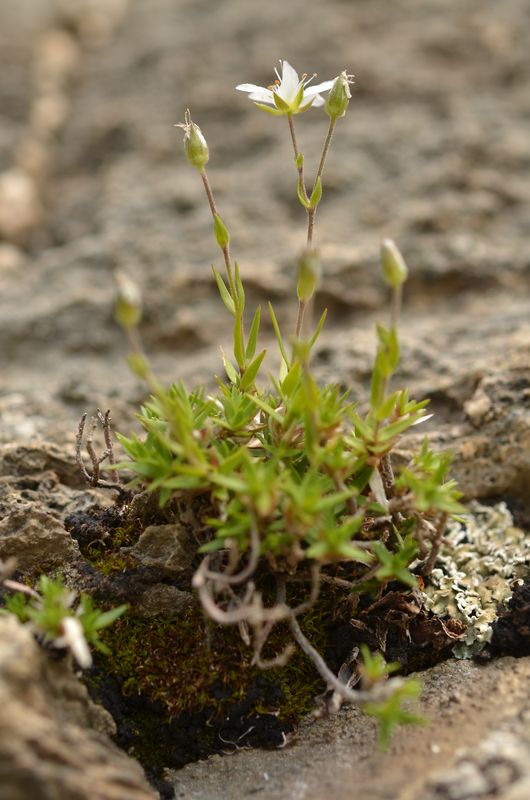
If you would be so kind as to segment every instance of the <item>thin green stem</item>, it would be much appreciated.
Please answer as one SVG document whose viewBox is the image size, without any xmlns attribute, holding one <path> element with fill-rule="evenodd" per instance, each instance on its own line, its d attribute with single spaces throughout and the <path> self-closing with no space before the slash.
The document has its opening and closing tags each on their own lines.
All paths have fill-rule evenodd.
<svg viewBox="0 0 530 800">
<path fill-rule="evenodd" d="M 322 180 L 325 164 L 332 140 L 337 119 L 330 118 L 330 122 L 321 155 L 311 194 L 313 194 L 318 181 Z M 298 340 L 302 334 L 304 327 L 304 323 L 306 316 L 312 318 L 313 301 L 306 302 L 299 300 L 295 334 Z M 314 228 L 315 223 L 316 207 L 312 208 L 306 208 L 307 218 L 307 247 L 311 248 L 313 244 Z M 295 156 L 295 161 L 298 162 L 300 154 L 297 141 L 292 114 L 287 115 L 292 144 Z M 301 164 L 297 164 L 297 169 L 304 198 L 307 202 L 309 199 L 305 185 L 303 159 Z"/>
<path fill-rule="evenodd" d="M 296 322 L 295 337 L 299 340 L 303 327 L 305 313 L 307 306 L 307 301 L 299 300 L 298 305 L 297 321 Z"/>
<path fill-rule="evenodd" d="M 391 310 L 391 328 L 397 328 L 398 323 L 401 309 L 402 299 L 402 285 L 396 286 L 398 287 L 393 287 L 392 291 Z"/>
<path fill-rule="evenodd" d="M 297 163 L 301 154 L 299 150 L 296 136 L 292 114 L 287 114 L 288 123 L 295 157 L 296 166 L 303 194 L 306 200 L 308 199 L 305 183 L 304 172 L 304 168 L 303 159 L 301 164 Z"/>
<path fill-rule="evenodd" d="M 231 295 L 237 305 L 237 295 L 234 277 L 231 257 L 229 245 L 221 247 L 223 254 Z M 217 208 L 213 194 L 206 171 L 203 167 L 200 171 L 201 178 L 203 183 L 214 222 L 216 216 L 219 216 Z"/>
<path fill-rule="evenodd" d="M 330 118 L 328 130 L 322 151 L 321 156 L 312 191 L 314 191 L 319 178 L 321 181 L 328 153 L 330 148 L 336 123 L 336 118 Z M 312 247 L 316 211 L 316 207 L 307 211 L 308 217 L 307 242 L 308 247 Z"/>
</svg>

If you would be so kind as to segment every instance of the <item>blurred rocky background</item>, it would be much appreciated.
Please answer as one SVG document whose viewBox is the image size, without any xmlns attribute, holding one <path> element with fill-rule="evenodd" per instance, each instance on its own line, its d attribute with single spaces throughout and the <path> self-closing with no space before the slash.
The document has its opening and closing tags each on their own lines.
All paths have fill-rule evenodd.
<svg viewBox="0 0 530 800">
<path fill-rule="evenodd" d="M 403 379 L 418 395 L 432 397 L 431 435 L 455 453 L 454 472 L 469 499 L 506 500 L 521 525 L 529 521 L 530 439 L 530 216 L 529 212 L 530 6 L 526 0 L 392 0 L 268 0 L 3 0 L 0 9 L 0 480 L 4 531 L 11 531 L 10 506 L 33 502 L 60 527 L 63 511 L 89 502 L 72 465 L 75 434 L 80 413 L 110 406 L 117 427 L 127 431 L 145 391 L 126 367 L 127 346 L 113 319 L 113 270 L 119 266 L 141 285 L 145 304 L 143 331 L 148 351 L 162 379 L 209 383 L 221 368 L 217 348 L 229 345 L 229 324 L 211 277 L 210 263 L 220 264 L 200 179 L 181 154 L 181 131 L 172 127 L 190 106 L 211 147 L 210 177 L 246 283 L 249 306 L 272 299 L 286 330 L 295 325 L 294 265 L 305 240 L 304 214 L 296 199 L 296 178 L 285 120 L 261 113 L 233 86 L 244 81 L 267 85 L 280 58 L 324 81 L 346 68 L 356 76 L 349 112 L 339 123 L 328 163 L 316 233 L 325 271 L 317 305 L 331 311 L 314 360 L 320 377 L 348 386 L 362 402 L 369 377 L 374 321 L 387 315 L 387 297 L 378 266 L 379 241 L 388 235 L 396 239 L 410 266 L 403 319 Z M 326 116 L 316 108 L 296 120 L 309 177 L 316 165 L 326 128 Z M 458 777 L 431 784 L 429 798 L 491 797 L 492 782 L 473 794 L 457 794 Z M 395 797 L 392 783 L 367 788 L 370 797 Z M 446 763 L 459 743 L 448 733 Z M 189 788 L 183 797 L 214 797 Z M 428 752 L 417 768 L 425 772 Z"/>
</svg>

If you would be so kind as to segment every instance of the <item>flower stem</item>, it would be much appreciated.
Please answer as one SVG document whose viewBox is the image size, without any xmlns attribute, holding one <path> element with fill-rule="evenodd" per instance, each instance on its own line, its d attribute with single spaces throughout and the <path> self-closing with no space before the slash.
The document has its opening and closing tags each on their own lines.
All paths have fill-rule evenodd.
<svg viewBox="0 0 530 800">
<path fill-rule="evenodd" d="M 400 286 L 393 287 L 392 291 L 391 310 L 391 327 L 396 328 L 398 323 L 401 309 L 402 297 L 402 285 L 398 285 Z"/>
<path fill-rule="evenodd" d="M 330 121 L 327 134 L 325 139 L 317 172 L 313 186 L 313 192 L 318 181 L 322 179 L 323 172 L 333 136 L 336 123 L 336 118 L 330 118 Z M 312 246 L 314 227 L 314 223 L 316 211 L 316 207 L 307 210 L 308 218 L 307 241 L 308 248 Z"/>
<path fill-rule="evenodd" d="M 223 254 L 231 295 L 237 305 L 237 295 L 233 272 L 233 270 L 229 244 L 228 244 L 221 248 Z M 201 178 L 203 183 L 214 222 L 218 212 L 217 208 L 209 180 L 205 169 L 203 167 L 200 171 Z"/>
<path fill-rule="evenodd" d="M 296 339 L 299 339 L 302 332 L 304 320 L 305 313 L 308 303 L 306 301 L 298 300 L 298 310 L 296 323 L 295 334 Z"/>
<path fill-rule="evenodd" d="M 288 114 L 287 116 L 291 138 L 295 157 L 295 162 L 298 162 L 299 157 L 301 154 L 299 150 L 296 136 L 292 114 Z M 308 198 L 305 184 L 303 159 L 301 164 L 296 164 L 299 177 L 304 197 L 307 201 Z"/>
<path fill-rule="evenodd" d="M 303 160 L 299 160 L 300 152 L 298 146 L 292 114 L 287 114 L 290 133 L 301 187 L 304 199 L 309 201 L 304 178 L 304 169 Z M 330 118 L 330 122 L 324 143 L 318 168 L 313 185 L 312 195 L 314 191 L 318 181 L 322 179 L 323 172 L 330 147 L 336 123 L 336 118 Z M 299 300 L 297 318 L 295 332 L 295 336 L 298 340 L 303 333 L 306 314 L 309 318 L 312 316 L 313 298 L 309 301 L 305 301 Z M 307 218 L 307 248 L 311 248 L 313 244 L 314 229 L 316 210 L 316 206 L 312 208 L 306 208 Z"/>
</svg>

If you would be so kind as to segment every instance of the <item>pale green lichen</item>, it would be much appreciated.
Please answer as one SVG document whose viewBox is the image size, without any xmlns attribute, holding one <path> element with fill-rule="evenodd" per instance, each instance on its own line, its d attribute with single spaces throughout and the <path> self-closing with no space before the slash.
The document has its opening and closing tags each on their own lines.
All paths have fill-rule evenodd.
<svg viewBox="0 0 530 800">
<path fill-rule="evenodd" d="M 516 584 L 530 574 L 530 539 L 524 531 L 514 525 L 513 517 L 504 502 L 489 507 L 473 501 L 469 506 L 469 513 L 463 521 L 451 521 L 445 537 L 446 541 L 425 590 L 427 607 L 438 615 L 459 619 L 466 623 L 468 627 L 466 634 L 453 650 L 457 657 L 466 658 L 481 650 L 491 638 L 492 630 L 491 626 L 497 615 L 498 605 L 509 600 Z"/>
</svg>

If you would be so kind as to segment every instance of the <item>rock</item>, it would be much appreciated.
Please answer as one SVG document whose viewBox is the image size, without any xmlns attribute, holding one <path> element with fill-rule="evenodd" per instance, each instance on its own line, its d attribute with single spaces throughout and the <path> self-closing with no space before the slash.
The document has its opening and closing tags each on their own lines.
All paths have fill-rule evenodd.
<svg viewBox="0 0 530 800">
<path fill-rule="evenodd" d="M 96 800 L 153 800 L 157 796 L 150 788 L 141 768 L 111 742 L 107 734 L 112 731 L 112 722 L 104 710 L 96 707 L 90 700 L 86 690 L 64 663 L 54 664 L 39 647 L 30 632 L 11 616 L 0 618 L 0 707 L 0 794 L 3 800 Z"/>
<path fill-rule="evenodd" d="M 424 800 L 479 800 L 483 798 L 499 797 L 503 800 L 513 800 L 530 796 L 527 792 L 530 787 L 530 738 L 515 734 L 509 731 L 492 732 L 478 746 L 461 757 L 456 766 L 430 782 Z"/>
<path fill-rule="evenodd" d="M 188 530 L 177 522 L 173 524 L 153 525 L 146 528 L 130 552 L 143 566 L 160 569 L 163 573 L 174 577 L 187 571 L 191 566 L 196 554 L 197 547 Z"/>
<path fill-rule="evenodd" d="M 54 566 L 59 566 L 69 560 L 78 556 L 79 552 L 77 545 L 66 531 L 63 525 L 47 513 L 35 508 L 31 504 L 15 507 L 0 523 L 0 558 L 14 557 L 17 561 L 17 569 L 25 572 L 36 568 L 41 571 Z"/>
<path fill-rule="evenodd" d="M 156 584 L 145 591 L 141 596 L 135 606 L 134 611 L 139 615 L 145 617 L 165 616 L 176 615 L 194 606 L 196 602 L 191 592 L 182 591 L 172 585 Z"/>
<path fill-rule="evenodd" d="M 450 660 L 416 675 L 423 683 L 422 697 L 413 710 L 426 718 L 426 726 L 401 728 L 394 735 L 387 753 L 378 752 L 373 721 L 350 706 L 331 718 L 302 722 L 298 736 L 285 748 L 267 752 L 242 749 L 228 759 L 217 756 L 168 773 L 179 800 L 213 800 L 227 796 L 234 800 L 243 800 L 255 794 L 266 800 L 332 797 L 336 800 L 355 800 L 366 797 L 383 800 L 527 800 L 530 781 L 530 659 L 505 658 L 483 667 L 466 660 Z M 452 701 L 456 691 L 460 701 Z"/>
</svg>

